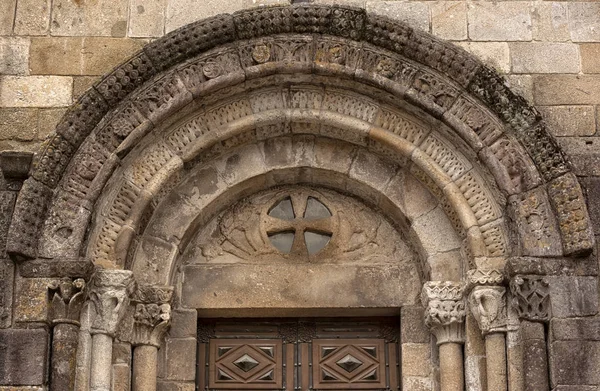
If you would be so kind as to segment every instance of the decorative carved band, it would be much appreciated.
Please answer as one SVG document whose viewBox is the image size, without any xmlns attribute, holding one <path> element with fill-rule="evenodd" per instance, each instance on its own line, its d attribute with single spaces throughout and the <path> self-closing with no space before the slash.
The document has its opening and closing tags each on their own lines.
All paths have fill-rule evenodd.
<svg viewBox="0 0 600 391">
<path fill-rule="evenodd" d="M 467 272 L 467 276 L 468 284 L 470 288 L 483 285 L 490 286 L 497 286 L 501 285 L 504 281 L 504 275 L 501 270 L 493 269 L 472 269 Z"/>
<path fill-rule="evenodd" d="M 79 326 L 80 313 L 85 297 L 85 292 L 86 284 L 84 280 L 80 278 L 74 280 L 70 278 L 64 278 L 59 281 L 52 282 L 48 285 L 48 289 L 50 297 L 50 301 L 48 309 L 48 318 L 53 324 L 64 323 L 71 323 Z"/>
<path fill-rule="evenodd" d="M 170 303 L 172 298 L 173 294 L 174 287 L 170 286 L 150 285 L 138 285 L 131 298 L 131 302 L 151 304 L 149 303 L 158 304 L 165 304 Z"/>
<path fill-rule="evenodd" d="M 532 321 L 548 321 L 549 317 L 550 300 L 549 291 L 549 282 L 545 277 L 539 276 L 529 276 L 517 275 L 511 280 L 510 285 L 512 296 L 512 305 L 520 318 Z"/>
<path fill-rule="evenodd" d="M 472 291 L 469 297 L 469 303 L 470 309 L 478 324 L 480 329 L 484 335 L 495 332 L 505 332 L 507 329 L 507 317 L 506 294 L 506 288 L 499 286 L 477 286 Z"/>
<path fill-rule="evenodd" d="M 91 331 L 93 334 L 100 333 L 106 334 L 113 336 L 129 304 L 129 299 L 135 288 L 135 283 L 132 271 L 124 270 L 112 270 L 100 269 L 91 278 L 89 297 L 93 304 L 96 312 Z"/>
<path fill-rule="evenodd" d="M 426 282 L 423 287 L 421 298 L 422 302 L 425 307 L 425 324 L 430 328 L 432 333 L 436 336 L 438 345 L 449 342 L 464 343 L 464 322 L 466 313 L 464 299 L 465 287 L 463 283 L 450 281 L 435 281 L 433 282 Z"/>
</svg>

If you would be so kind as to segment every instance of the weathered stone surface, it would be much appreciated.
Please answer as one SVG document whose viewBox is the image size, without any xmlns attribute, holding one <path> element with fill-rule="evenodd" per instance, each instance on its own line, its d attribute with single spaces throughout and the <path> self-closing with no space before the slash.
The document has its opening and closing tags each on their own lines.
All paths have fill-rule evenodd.
<svg viewBox="0 0 600 391">
<path fill-rule="evenodd" d="M 17 2 L 16 0 L 7 0 L 0 2 L 0 35 L 10 35 L 12 32 L 16 6 Z"/>
<path fill-rule="evenodd" d="M 424 323 L 424 310 L 422 306 L 419 305 L 415 306 L 403 306 L 401 309 L 401 343 L 412 343 L 419 344 L 428 343 L 431 338 L 430 334 Z"/>
<path fill-rule="evenodd" d="M 524 145 L 538 169 L 543 179 L 547 181 L 557 178 L 568 172 L 569 166 L 563 154 L 556 141 L 547 131 L 544 124 L 540 123 L 532 128 L 523 131 L 517 134 L 518 138 Z"/>
<path fill-rule="evenodd" d="M 561 318 L 579 316 L 589 316 L 598 314 L 598 285 L 596 277 L 547 277 L 550 283 L 550 299 L 553 316 Z"/>
<path fill-rule="evenodd" d="M 533 102 L 533 79 L 531 75 L 508 75 L 507 79 L 512 90 L 523 97 L 529 102 Z"/>
<path fill-rule="evenodd" d="M 578 176 L 589 176 L 591 177 L 600 176 L 600 156 L 596 153 L 598 144 L 600 144 L 600 138 L 596 137 L 560 137 L 557 140 L 565 154 L 568 156 L 573 168 L 573 173 Z"/>
<path fill-rule="evenodd" d="M 533 37 L 534 41 L 562 42 L 570 40 L 570 36 L 568 16 L 568 3 L 564 2 L 540 2 L 533 5 L 534 9 L 532 13 L 533 31 Z"/>
<path fill-rule="evenodd" d="M 429 31 L 430 24 L 429 9 L 427 4 L 423 2 L 408 2 L 386 1 L 381 1 L 377 2 L 367 2 L 367 12 L 375 15 L 388 17 L 394 20 L 402 22 L 413 28 L 425 31 Z"/>
<path fill-rule="evenodd" d="M 578 45 L 570 43 L 511 43 L 510 45 L 512 72 L 517 73 L 579 73 L 581 65 Z"/>
<path fill-rule="evenodd" d="M 590 317 L 588 318 L 560 319 L 558 318 L 553 319 L 550 323 L 551 338 L 554 340 L 565 340 L 600 341 L 600 317 Z"/>
<path fill-rule="evenodd" d="M 36 131 L 39 125 L 39 110 L 32 108 L 0 108 L 0 139 L 29 141 L 35 139 L 37 133 Z"/>
<path fill-rule="evenodd" d="M 46 377 L 46 358 L 48 346 L 48 336 L 45 330 L 39 329 L 35 330 L 0 330 L 0 361 L 0 385 L 11 385 L 15 384 L 36 385 L 41 385 L 45 383 Z"/>
<path fill-rule="evenodd" d="M 71 104 L 72 84 L 72 78 L 64 76 L 1 76 L 0 81 L 2 87 L 0 90 L 0 106 L 7 107 L 63 107 Z"/>
<path fill-rule="evenodd" d="M 512 277 L 518 274 L 529 275 L 537 275 L 541 276 L 548 275 L 564 275 L 587 276 L 593 276 L 598 275 L 598 267 L 597 262 L 593 255 L 586 258 L 544 258 L 522 257 L 510 257 L 507 262 L 505 267 L 505 271 L 508 276 Z"/>
<path fill-rule="evenodd" d="M 582 72 L 587 73 L 600 73 L 600 43 L 591 43 L 587 44 L 583 44 L 579 45 L 582 64 Z"/>
<path fill-rule="evenodd" d="M 481 41 L 528 41 L 532 39 L 531 27 L 532 23 L 530 15 L 529 4 L 516 1 L 494 3 L 490 2 L 482 2 L 472 3 L 473 7 L 468 9 L 469 31 L 469 36 L 472 40 Z"/>
<path fill-rule="evenodd" d="M 510 73 L 511 69 L 509 44 L 505 42 L 459 42 L 458 45 L 481 60 L 486 65 L 495 69 L 502 73 Z"/>
<path fill-rule="evenodd" d="M 600 235 L 600 197 L 593 196 L 600 193 L 600 178 L 592 177 L 587 178 L 582 178 L 582 185 L 586 191 L 588 203 L 588 209 L 591 221 L 596 235 Z"/>
<path fill-rule="evenodd" d="M 536 104 L 541 105 L 595 105 L 600 104 L 600 75 L 542 75 L 534 77 L 534 99 Z M 558 95 L 556 91 L 562 91 Z"/>
<path fill-rule="evenodd" d="M 128 58 L 141 48 L 145 42 L 141 40 L 118 38 L 90 37 L 41 37 L 32 39 L 31 46 L 29 67 L 32 74 L 47 75 L 103 75 Z"/>
<path fill-rule="evenodd" d="M 244 0 L 232 0 L 225 2 L 214 0 L 205 1 L 200 8 L 195 0 L 176 0 L 170 2 L 166 13 L 165 30 L 169 32 L 195 21 L 204 19 L 216 15 L 224 13 L 232 13 L 244 8 Z"/>
<path fill-rule="evenodd" d="M 172 312 L 172 324 L 168 332 L 169 338 L 191 338 L 196 336 L 197 328 L 197 321 L 198 315 L 196 310 L 185 310 L 176 310 Z"/>
<path fill-rule="evenodd" d="M 196 338 L 185 338 L 183 339 L 168 339 L 166 343 L 166 379 L 171 380 L 191 381 L 195 379 L 196 371 L 196 364 L 195 360 L 190 360 L 189 357 L 196 357 Z"/>
<path fill-rule="evenodd" d="M 51 0 L 19 0 L 17 5 L 14 28 L 15 34 L 22 35 L 43 35 L 47 34 L 49 27 L 50 12 Z"/>
<path fill-rule="evenodd" d="M 523 342 L 523 356 L 525 368 L 524 369 L 524 383 L 527 390 L 545 390 L 549 389 L 548 382 L 548 357 L 545 340 L 541 339 L 525 339 Z"/>
<path fill-rule="evenodd" d="M 7 259 L 0 259 L 0 328 L 6 328 L 10 327 L 12 320 L 13 296 L 14 268 L 14 265 L 12 261 Z"/>
<path fill-rule="evenodd" d="M 600 4 L 595 2 L 574 2 L 568 4 L 569 18 L 569 29 L 571 33 L 571 39 L 575 42 L 589 42 L 600 41 L 600 31 L 598 28 L 598 23 L 597 15 L 600 14 Z"/>
<path fill-rule="evenodd" d="M 539 109 L 547 125 L 547 128 L 552 135 L 556 137 L 581 136 L 590 136 L 596 134 L 596 127 L 595 110 L 594 106 L 538 106 Z"/>
<path fill-rule="evenodd" d="M 135 0 L 130 2 L 129 7 L 128 37 L 159 37 L 164 34 L 165 22 L 165 11 L 167 8 L 167 0 L 159 0 L 151 2 L 140 0 Z"/>
<path fill-rule="evenodd" d="M 125 36 L 127 28 L 127 22 L 128 4 L 126 0 L 118 0 L 107 2 L 88 3 L 83 4 L 66 0 L 56 0 L 52 5 L 51 35 L 60 36 L 106 36 L 121 37 Z"/>
<path fill-rule="evenodd" d="M 91 275 L 94 269 L 93 263 L 88 259 L 68 260 L 54 259 L 50 260 L 44 259 L 36 259 L 19 264 L 19 272 L 22 277 L 27 277 L 31 278 L 36 277 L 71 277 L 88 279 Z"/>
<path fill-rule="evenodd" d="M 462 2 L 441 1 L 443 2 L 437 2 L 431 5 L 431 16 L 432 32 L 434 35 L 443 39 L 454 40 L 463 40 L 467 39 L 467 4 Z"/>
<path fill-rule="evenodd" d="M 0 37 L 0 74 L 9 75 L 26 75 L 30 72 L 27 66 L 29 57 L 30 39 L 19 37 Z"/>
<path fill-rule="evenodd" d="M 432 368 L 431 365 L 431 344 L 427 343 L 422 344 L 420 343 L 402 343 L 402 358 L 401 367 L 403 376 L 407 376 L 428 377 L 431 373 Z"/>
<path fill-rule="evenodd" d="M 600 342 L 596 341 L 581 341 L 558 341 L 551 343 L 550 352 L 551 377 L 552 386 L 563 385 L 596 385 L 600 384 L 600 368 L 597 364 L 600 360 Z"/>
<path fill-rule="evenodd" d="M 14 315 L 16 322 L 44 322 L 48 321 L 49 307 L 48 290 L 48 286 L 54 283 L 57 280 L 49 278 L 19 278 L 16 282 L 15 296 L 16 298 L 15 302 Z"/>
<path fill-rule="evenodd" d="M 79 327 L 75 325 L 67 323 L 62 323 L 57 325 L 53 328 L 51 360 L 51 364 L 50 368 L 52 381 L 50 391 L 70 390 L 74 388 L 76 360 L 76 355 L 78 343 L 78 337 Z"/>
<path fill-rule="evenodd" d="M 16 192 L 8 191 L 0 191 L 0 258 L 5 258 L 6 252 L 6 243 L 9 228 L 16 198 Z"/>
<path fill-rule="evenodd" d="M 185 382 L 163 381 L 158 380 L 157 385 L 157 391 L 194 391 L 196 388 L 195 384 L 190 382 L 187 383 Z"/>
<path fill-rule="evenodd" d="M 417 292 L 419 283 L 410 275 L 415 273 L 402 266 L 386 265 L 360 266 L 348 265 L 287 264 L 257 265 L 223 265 L 210 266 L 189 266 L 185 268 L 185 282 L 182 295 L 183 304 L 189 308 L 217 309 L 236 308 L 355 308 L 376 305 L 380 307 L 400 307 L 415 300 L 408 292 Z M 229 281 L 239 287 L 234 291 L 222 281 Z M 390 279 L 397 280 L 399 285 L 391 286 L 384 282 Z M 288 278 L 293 274 L 296 278 Z"/>
</svg>

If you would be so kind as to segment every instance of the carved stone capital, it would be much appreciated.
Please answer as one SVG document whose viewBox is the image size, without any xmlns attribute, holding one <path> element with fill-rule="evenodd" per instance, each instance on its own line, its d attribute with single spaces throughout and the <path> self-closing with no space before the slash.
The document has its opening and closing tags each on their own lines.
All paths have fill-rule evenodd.
<svg viewBox="0 0 600 391">
<path fill-rule="evenodd" d="M 501 270 L 493 269 L 472 269 L 467 272 L 467 276 L 468 284 L 469 288 L 485 285 L 486 286 L 498 286 L 503 284 L 505 278 L 503 273 Z"/>
<path fill-rule="evenodd" d="M 170 286 L 138 285 L 138 286 L 131 299 L 135 306 L 132 340 L 133 345 L 149 345 L 159 347 L 161 341 L 170 325 L 171 313 L 171 308 L 170 304 L 172 297 L 174 288 Z"/>
<path fill-rule="evenodd" d="M 85 295 L 86 283 L 82 278 L 74 279 L 66 277 L 60 280 L 52 282 L 48 286 L 50 301 L 48 308 L 48 318 L 53 324 L 66 323 L 70 323 L 79 326 L 79 322 L 81 309 L 85 300 Z"/>
<path fill-rule="evenodd" d="M 146 304 L 138 303 L 135 308 L 133 334 L 133 345 L 149 345 L 159 347 L 161 341 L 170 325 L 171 313 L 171 308 L 170 304 Z"/>
<path fill-rule="evenodd" d="M 464 322 L 466 313 L 464 299 L 465 287 L 463 283 L 448 281 L 444 282 L 440 281 L 434 281 L 424 283 L 421 298 L 422 302 L 425 308 L 425 323 L 436 337 L 438 345 L 449 342 L 464 343 Z"/>
<path fill-rule="evenodd" d="M 520 318 L 532 321 L 540 321 L 544 322 L 549 320 L 550 299 L 549 282 L 545 277 L 532 275 L 531 276 L 517 275 L 510 282 L 510 288 L 512 295 L 512 305 Z"/>
<path fill-rule="evenodd" d="M 114 270 L 100 269 L 92 277 L 90 285 L 89 294 L 90 299 L 94 305 L 95 313 L 95 317 L 92 326 L 91 333 L 96 334 L 100 333 L 114 336 L 116 329 L 124 315 L 130 300 L 130 296 L 135 288 L 135 283 L 132 272 L 127 270 Z"/>
<path fill-rule="evenodd" d="M 484 335 L 495 332 L 507 332 L 507 326 L 506 288 L 499 286 L 476 286 L 469 295 L 469 303 L 470 309 L 479 326 L 480 329 Z"/>
</svg>

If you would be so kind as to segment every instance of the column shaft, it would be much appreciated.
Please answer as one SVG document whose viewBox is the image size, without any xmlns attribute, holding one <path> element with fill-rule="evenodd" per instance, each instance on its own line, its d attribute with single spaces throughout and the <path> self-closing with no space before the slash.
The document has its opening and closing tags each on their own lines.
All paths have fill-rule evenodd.
<svg viewBox="0 0 600 391">
<path fill-rule="evenodd" d="M 111 336 L 99 333 L 92 336 L 92 354 L 90 390 L 93 391 L 111 391 L 111 379 L 113 339 Z"/>
<path fill-rule="evenodd" d="M 157 354 L 158 350 L 157 347 L 149 345 L 141 345 L 134 348 L 133 363 L 133 391 L 156 391 L 157 373 Z"/>
<path fill-rule="evenodd" d="M 507 391 L 506 351 L 505 345 L 506 347 L 505 335 L 502 333 L 492 333 L 485 336 L 486 354 L 487 377 L 488 391 Z"/>
<path fill-rule="evenodd" d="M 464 391 L 464 368 L 462 344 L 456 343 L 445 343 L 439 346 L 440 370 L 440 379 L 441 391 Z"/>
<path fill-rule="evenodd" d="M 51 362 L 51 377 L 50 390 L 55 391 L 74 390 L 76 359 L 78 341 L 78 335 L 79 327 L 71 323 L 60 323 L 54 326 L 53 331 Z"/>
</svg>

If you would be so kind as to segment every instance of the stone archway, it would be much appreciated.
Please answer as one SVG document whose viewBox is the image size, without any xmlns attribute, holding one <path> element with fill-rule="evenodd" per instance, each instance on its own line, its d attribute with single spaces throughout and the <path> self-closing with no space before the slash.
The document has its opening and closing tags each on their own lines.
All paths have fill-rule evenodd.
<svg viewBox="0 0 600 391">
<path fill-rule="evenodd" d="M 8 241 L 8 252 L 32 267 L 52 260 L 61 277 L 84 277 L 90 262 L 101 269 L 93 279 L 79 339 L 78 389 L 109 390 L 113 339 L 131 300 L 139 311 L 130 341 L 134 346 L 134 389 L 148 389 L 155 382 L 156 352 L 168 315 L 173 283 L 177 276 L 177 255 L 201 225 L 236 200 L 278 184 L 311 183 L 349 193 L 382 210 L 417 243 L 423 272 L 423 302 L 429 311 L 426 320 L 440 344 L 441 385 L 444 390 L 463 389 L 464 297 L 468 290 L 473 313 L 486 337 L 486 346 L 499 361 L 487 360 L 489 389 L 520 382 L 518 373 L 507 373 L 505 334 L 519 332 L 508 321 L 504 268 L 508 262 L 515 274 L 533 274 L 527 266 L 547 257 L 570 257 L 589 253 L 594 243 L 582 191 L 553 139 L 547 134 L 538 112 L 506 87 L 501 77 L 464 51 L 405 25 L 351 8 L 304 5 L 255 9 L 193 23 L 151 44 L 94 86 L 72 107 L 43 147 L 18 199 Z M 435 199 L 435 217 L 428 222 L 406 198 L 404 179 L 415 180 L 423 196 Z M 545 287 L 537 278 L 519 277 L 512 286 L 517 303 L 532 299 L 522 289 L 540 290 L 543 303 Z M 354 157 L 340 161 L 322 158 L 339 148 Z M 546 321 L 547 313 L 531 314 L 518 305 L 519 317 Z M 299 160 L 293 152 L 310 143 L 313 155 Z M 452 237 L 456 245 L 441 249 L 434 237 Z M 519 366 L 518 358 L 509 358 L 508 368 Z M 488 301 L 497 304 L 492 313 L 484 304 Z M 465 358 L 481 362 L 481 353 Z"/>
</svg>

